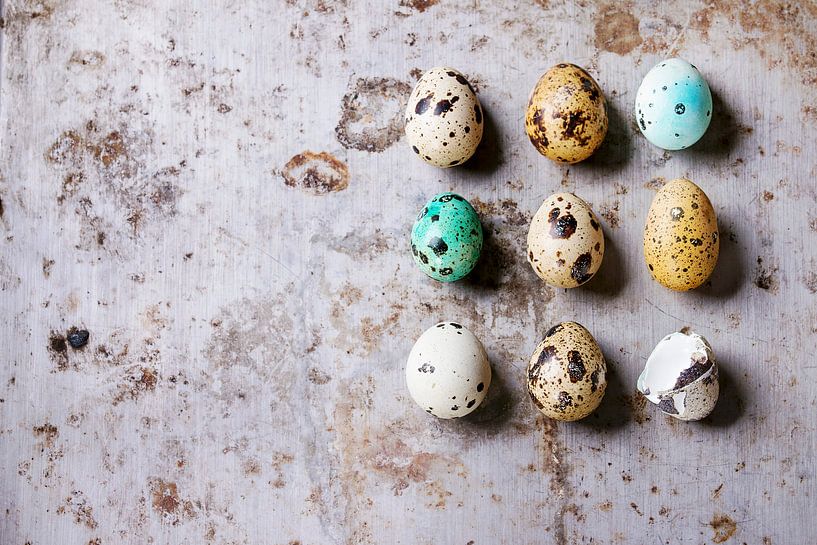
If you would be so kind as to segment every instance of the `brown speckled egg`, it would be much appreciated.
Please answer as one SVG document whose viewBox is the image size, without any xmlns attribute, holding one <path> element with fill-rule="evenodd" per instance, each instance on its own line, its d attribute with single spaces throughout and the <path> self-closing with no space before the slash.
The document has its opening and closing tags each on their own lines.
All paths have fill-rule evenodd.
<svg viewBox="0 0 817 545">
<path fill-rule="evenodd" d="M 541 154 L 554 161 L 561 163 L 577 163 L 590 157 L 603 142 L 608 128 L 608 120 L 605 98 L 600 88 L 593 78 L 581 67 L 571 64 L 562 63 L 555 66 L 542 75 L 531 93 L 526 114 L 526 130 L 531 142 Z"/>
<path fill-rule="evenodd" d="M 483 112 L 475 91 L 465 77 L 459 72 L 451 68 L 439 67 L 426 71 L 419 80 L 408 101 L 405 120 L 405 130 L 408 141 L 415 153 L 428 163 L 438 167 L 446 168 L 462 164 L 474 154 L 481 140 L 483 132 Z"/>
<path fill-rule="evenodd" d="M 574 421 L 586 417 L 598 407 L 604 395 L 607 383 L 606 364 L 600 348 L 588 330 L 576 322 L 563 322 L 550 329 L 531 357 L 527 370 L 527 381 L 529 393 L 532 401 L 543 414 L 550 418 L 565 421 Z"/>
<path fill-rule="evenodd" d="M 644 254 L 647 265 L 654 279 L 666 287 L 674 290 L 683 291 L 694 289 L 704 283 L 715 269 L 719 253 L 719 234 L 716 214 L 707 196 L 697 185 L 686 179 L 676 179 L 666 184 L 655 197 L 650 207 L 644 232 Z"/>
<path fill-rule="evenodd" d="M 531 221 L 527 239 L 528 250 L 527 255 L 528 261 L 538 276 L 550 285 L 563 288 L 573 288 L 588 282 L 598 270 L 601 265 L 604 253 L 604 235 L 598 218 L 588 204 L 580 198 L 570 193 L 556 193 L 545 200 Z"/>
</svg>

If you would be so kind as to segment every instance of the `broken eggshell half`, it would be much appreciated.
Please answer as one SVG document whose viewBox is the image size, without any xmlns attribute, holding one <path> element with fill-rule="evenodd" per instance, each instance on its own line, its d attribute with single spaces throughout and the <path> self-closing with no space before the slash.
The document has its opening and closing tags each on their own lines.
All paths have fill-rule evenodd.
<svg viewBox="0 0 817 545">
<path fill-rule="evenodd" d="M 719 393 L 718 371 L 711 347 L 705 338 L 693 332 L 675 332 L 663 338 L 657 345 L 649 357 L 644 370 L 638 378 L 637 388 L 649 401 L 657 405 L 665 413 L 681 420 L 700 420 L 709 415 L 715 407 Z"/>
</svg>

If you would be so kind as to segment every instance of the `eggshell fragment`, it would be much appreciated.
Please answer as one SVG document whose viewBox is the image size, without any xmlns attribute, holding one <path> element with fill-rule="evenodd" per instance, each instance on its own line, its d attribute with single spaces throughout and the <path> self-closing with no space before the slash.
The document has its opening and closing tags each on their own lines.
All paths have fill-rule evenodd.
<svg viewBox="0 0 817 545">
<path fill-rule="evenodd" d="M 467 329 L 455 322 L 441 322 L 425 331 L 415 343 L 409 356 L 406 368 L 406 379 L 410 395 L 417 404 L 432 415 L 445 419 L 462 417 L 476 410 L 485 398 L 491 381 L 491 370 L 486 352 L 478 339 Z"/>
<path fill-rule="evenodd" d="M 706 194 L 694 183 L 686 179 L 676 179 L 666 184 L 655 197 L 650 207 L 644 232 L 643 246 L 646 263 L 654 279 L 666 287 L 674 290 L 683 291 L 694 289 L 706 281 L 715 268 L 719 253 L 719 233 L 716 213 Z"/>
<path fill-rule="evenodd" d="M 649 357 L 643 371 L 638 379 L 637 386 L 649 401 L 657 405 L 664 413 L 681 420 L 699 420 L 709 415 L 716 405 L 719 393 L 718 370 L 711 347 L 704 337 L 692 332 L 677 332 L 664 337 L 655 348 Z"/>
<path fill-rule="evenodd" d="M 586 417 L 598 407 L 604 395 L 607 383 L 607 372 L 606 363 L 600 348 L 589 331 L 576 322 L 563 322 L 551 328 L 547 333 L 532 355 L 527 370 L 527 382 L 529 394 L 533 403 L 546 417 L 566 421 L 575 421 Z"/>
<path fill-rule="evenodd" d="M 544 156 L 558 163 L 575 163 L 585 160 L 595 152 L 604 140 L 608 127 L 608 120 L 605 97 L 595 80 L 582 68 L 572 64 L 562 63 L 553 67 L 542 75 L 531 92 L 526 113 L 526 131 L 532 144 Z"/>
<path fill-rule="evenodd" d="M 573 288 L 588 282 L 600 268 L 604 253 L 604 236 L 599 219 L 587 203 L 572 193 L 556 193 L 545 200 L 531 221 L 527 238 L 527 259 L 537 275 L 549 285 L 564 288 Z"/>
</svg>

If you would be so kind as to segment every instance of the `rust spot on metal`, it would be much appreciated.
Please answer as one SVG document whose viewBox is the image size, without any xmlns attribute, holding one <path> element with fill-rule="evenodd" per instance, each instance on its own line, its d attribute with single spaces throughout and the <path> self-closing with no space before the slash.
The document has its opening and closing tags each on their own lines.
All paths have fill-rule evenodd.
<svg viewBox="0 0 817 545">
<path fill-rule="evenodd" d="M 731 538 L 736 531 L 737 527 L 735 521 L 725 514 L 715 514 L 709 524 L 714 533 L 713 538 L 713 542 L 718 544 L 723 543 Z"/>
<path fill-rule="evenodd" d="M 594 43 L 596 48 L 620 55 L 626 55 L 644 42 L 639 32 L 639 20 L 630 12 L 617 5 L 608 5 L 601 8 L 595 18 L 595 38 Z"/>
<path fill-rule="evenodd" d="M 343 97 L 341 108 L 342 114 L 335 131 L 338 141 L 346 148 L 372 152 L 381 152 L 399 140 L 403 134 L 403 118 L 408 98 L 411 92 L 411 87 L 408 83 L 391 78 L 359 78 Z"/>
<path fill-rule="evenodd" d="M 440 0 L 400 0 L 399 6 L 403 7 L 407 7 L 412 9 L 418 12 L 424 12 L 428 9 L 437 4 Z"/>
<path fill-rule="evenodd" d="M 347 165 L 326 152 L 315 153 L 310 151 L 305 151 L 289 159 L 281 173 L 286 186 L 298 188 L 314 195 L 321 195 L 346 189 L 349 182 L 349 173 Z"/>
</svg>

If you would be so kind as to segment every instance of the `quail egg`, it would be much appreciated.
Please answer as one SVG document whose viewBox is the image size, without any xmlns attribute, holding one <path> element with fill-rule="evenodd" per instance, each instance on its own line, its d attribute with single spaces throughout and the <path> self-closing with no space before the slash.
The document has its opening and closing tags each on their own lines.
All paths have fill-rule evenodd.
<svg viewBox="0 0 817 545">
<path fill-rule="evenodd" d="M 705 338 L 695 333 L 682 331 L 670 334 L 660 341 L 650 355 L 643 371 L 638 379 L 637 388 L 649 401 L 657 405 L 662 412 L 681 420 L 699 420 L 709 415 L 716 405 L 719 393 L 718 372 L 711 347 Z"/>
<path fill-rule="evenodd" d="M 527 382 L 529 394 L 533 402 L 540 411 L 549 418 L 566 421 L 575 421 L 586 417 L 598 407 L 603 397 L 607 384 L 606 363 L 600 348 L 589 331 L 576 322 L 563 322 L 551 328 L 547 333 L 532 355 L 527 370 Z"/>
<path fill-rule="evenodd" d="M 487 356 L 482 344 L 468 329 L 455 322 L 441 322 L 425 331 L 415 343 L 408 358 L 406 369 L 406 379 L 410 395 L 419 406 L 434 416 L 445 419 L 462 417 L 476 410 L 485 398 L 491 382 L 491 370 Z"/>
<path fill-rule="evenodd" d="M 475 153 L 483 135 L 483 111 L 473 87 L 461 73 L 451 68 L 437 67 L 426 71 L 419 80 L 409 99 L 405 119 L 405 133 L 413 151 L 426 162 L 437 167 L 446 168 L 462 164 Z"/>
</svg>

